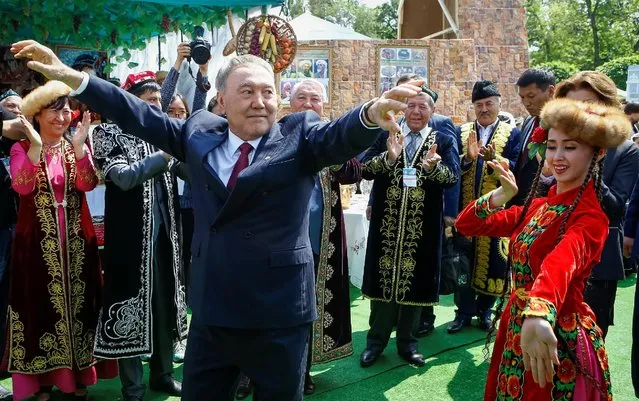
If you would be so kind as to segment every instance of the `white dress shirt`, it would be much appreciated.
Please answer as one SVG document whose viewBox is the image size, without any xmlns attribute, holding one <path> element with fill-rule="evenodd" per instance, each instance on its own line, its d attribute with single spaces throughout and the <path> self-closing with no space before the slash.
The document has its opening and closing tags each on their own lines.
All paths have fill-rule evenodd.
<svg viewBox="0 0 639 401">
<path fill-rule="evenodd" d="M 402 127 L 402 134 L 404 138 L 404 148 L 408 147 L 409 143 L 411 142 L 412 138 L 409 134 L 413 131 L 403 122 Z M 432 130 L 432 128 L 428 125 L 419 131 L 421 139 L 415 148 L 417 150 L 421 144 Z"/>
<path fill-rule="evenodd" d="M 489 140 L 492 132 L 495 127 L 499 121 L 499 119 L 498 118 L 495 122 L 486 127 L 484 127 L 478 122 L 477 121 L 477 125 L 479 128 L 479 135 L 483 146 L 487 146 Z"/>
<path fill-rule="evenodd" d="M 211 151 L 211 153 L 208 158 L 221 181 L 226 186 L 230 178 L 233 169 L 240 156 L 240 147 L 245 141 L 240 138 L 229 129 L 228 139 Z M 263 137 L 247 142 L 253 147 L 249 154 L 249 165 L 251 164 L 255 155 L 255 152 Z"/>
</svg>

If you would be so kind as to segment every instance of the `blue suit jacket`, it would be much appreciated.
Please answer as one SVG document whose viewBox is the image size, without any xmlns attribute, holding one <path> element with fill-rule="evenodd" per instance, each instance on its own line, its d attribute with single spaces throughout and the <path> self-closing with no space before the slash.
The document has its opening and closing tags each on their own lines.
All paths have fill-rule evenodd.
<svg viewBox="0 0 639 401">
<path fill-rule="evenodd" d="M 198 111 L 185 121 L 170 118 L 156 108 L 100 79 L 91 78 L 88 87 L 77 98 L 94 110 L 118 124 L 124 131 L 141 138 L 187 163 L 190 169 L 195 222 L 190 283 L 190 302 L 194 318 L 201 324 L 235 328 L 263 329 L 291 327 L 310 322 L 316 318 L 313 258 L 308 233 L 308 203 L 314 184 L 314 175 L 324 167 L 343 163 L 365 150 L 376 138 L 380 131 L 366 129 L 359 120 L 359 107 L 330 123 L 323 123 L 314 112 L 292 114 L 278 121 L 261 141 L 251 165 L 240 174 L 234 190 L 229 193 L 209 161 L 212 150 L 226 141 L 228 136 L 227 121 L 206 111 Z"/>
</svg>

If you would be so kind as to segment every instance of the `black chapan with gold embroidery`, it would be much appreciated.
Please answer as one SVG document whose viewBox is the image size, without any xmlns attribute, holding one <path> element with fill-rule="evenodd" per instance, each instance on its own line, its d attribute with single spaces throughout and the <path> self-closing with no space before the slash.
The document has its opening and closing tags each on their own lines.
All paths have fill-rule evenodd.
<svg viewBox="0 0 639 401">
<path fill-rule="evenodd" d="M 318 318 L 313 322 L 310 352 L 312 364 L 323 363 L 347 357 L 353 354 L 349 288 L 350 288 L 346 243 L 339 183 L 335 175 L 328 167 L 319 172 L 323 198 L 323 212 L 321 236 L 321 246 L 316 275 L 316 289 Z"/>
<path fill-rule="evenodd" d="M 71 145 L 63 141 L 63 149 L 65 180 L 65 232 L 61 232 L 55 195 L 46 172 L 46 162 L 42 158 L 36 178 L 35 190 L 29 195 L 21 196 L 11 264 L 11 284 L 8 317 L 8 371 L 30 374 L 40 374 L 63 368 L 78 370 L 86 369 L 95 363 L 92 352 L 101 296 L 101 275 L 96 238 L 84 193 L 75 189 L 76 174 L 75 155 Z M 21 144 L 27 152 L 29 145 L 26 141 Z"/>
<path fill-rule="evenodd" d="M 504 291 L 504 287 L 509 285 L 508 281 L 504 279 L 507 270 L 508 238 L 493 238 L 484 236 L 472 237 L 472 250 L 468 256 L 471 260 L 471 288 L 478 293 L 493 296 L 500 296 Z M 462 209 L 471 202 L 495 189 L 499 186 L 499 180 L 497 174 L 492 171 L 480 156 L 466 171 L 462 171 L 461 182 L 461 194 L 460 205 Z M 490 136 L 488 143 L 494 146 L 496 160 L 510 161 L 508 157 L 516 159 L 516 155 L 511 154 L 512 149 L 507 149 L 507 145 L 514 134 L 514 128 L 508 124 L 498 122 Z M 478 135 L 479 130 L 477 122 L 470 122 L 460 125 L 462 146 L 461 153 L 466 154 L 469 135 Z"/>
<path fill-rule="evenodd" d="M 372 209 L 364 273 L 362 292 L 369 299 L 388 302 L 394 301 L 399 304 L 420 306 L 435 305 L 439 300 L 439 288 L 443 218 L 443 191 L 457 182 L 459 178 L 458 154 L 450 137 L 431 131 L 424 140 L 416 152 L 411 167 L 417 168 L 417 187 L 403 187 L 402 172 L 406 158 L 405 150 L 392 167 L 387 164 L 385 152 L 364 163 L 362 176 L 366 179 L 375 179 Z M 424 170 L 421 162 L 431 146 L 436 143 L 442 159 L 438 166 L 428 173 Z"/>
</svg>

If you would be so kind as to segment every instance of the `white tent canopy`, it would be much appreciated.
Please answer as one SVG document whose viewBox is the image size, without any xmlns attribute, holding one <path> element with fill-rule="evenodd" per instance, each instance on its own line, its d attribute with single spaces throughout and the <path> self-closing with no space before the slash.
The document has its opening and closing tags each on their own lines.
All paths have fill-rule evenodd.
<svg viewBox="0 0 639 401">
<path fill-rule="evenodd" d="M 292 19 L 289 23 L 292 27 L 296 35 L 297 41 L 318 40 L 371 40 L 367 36 L 360 34 L 349 28 L 338 25 L 317 17 L 308 12 L 306 12 L 296 18 Z"/>
</svg>

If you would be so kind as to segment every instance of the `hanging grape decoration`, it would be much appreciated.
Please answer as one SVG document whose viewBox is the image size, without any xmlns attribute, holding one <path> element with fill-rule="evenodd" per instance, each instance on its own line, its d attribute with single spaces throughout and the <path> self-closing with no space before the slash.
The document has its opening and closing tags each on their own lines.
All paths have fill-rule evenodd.
<svg viewBox="0 0 639 401">
<path fill-rule="evenodd" d="M 240 28 L 237 35 L 238 42 L 236 51 L 238 55 L 247 54 L 251 54 L 260 57 L 273 65 L 274 72 L 278 73 L 287 68 L 294 59 L 297 46 L 297 40 L 292 28 L 285 20 L 279 17 L 270 15 L 262 15 L 247 20 Z"/>
</svg>

